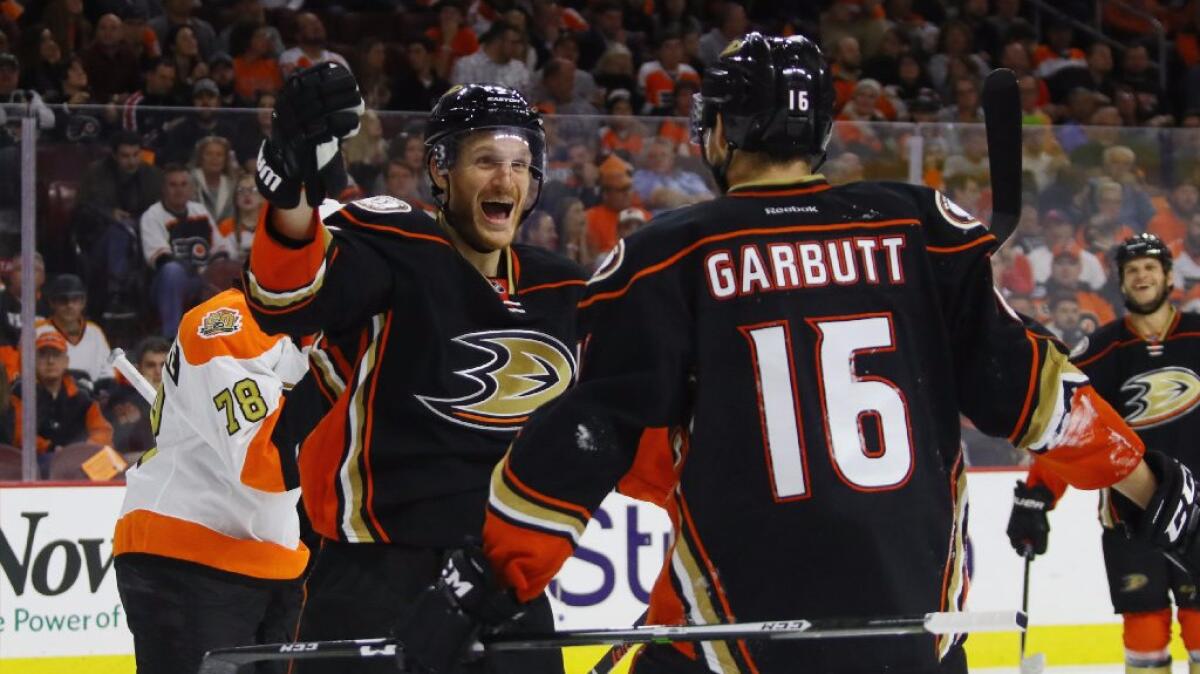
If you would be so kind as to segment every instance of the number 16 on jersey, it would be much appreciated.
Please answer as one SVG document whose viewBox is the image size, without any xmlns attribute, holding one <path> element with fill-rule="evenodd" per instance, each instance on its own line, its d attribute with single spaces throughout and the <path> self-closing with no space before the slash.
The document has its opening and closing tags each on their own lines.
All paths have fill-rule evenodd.
<svg viewBox="0 0 1200 674">
<path fill-rule="evenodd" d="M 825 437 L 834 470 L 847 485 L 859 491 L 886 491 L 902 486 L 911 474 L 914 458 L 908 411 L 904 393 L 896 383 L 878 375 L 859 376 L 856 359 L 862 353 L 896 352 L 892 314 L 883 313 L 806 319 L 807 327 L 817 333 L 813 370 L 820 397 Z M 749 343 L 757 380 L 757 393 L 770 478 L 776 500 L 785 501 L 809 498 L 811 491 L 791 334 L 792 326 L 788 321 L 775 321 L 739 328 Z M 864 420 L 873 416 L 879 441 L 868 444 Z"/>
</svg>

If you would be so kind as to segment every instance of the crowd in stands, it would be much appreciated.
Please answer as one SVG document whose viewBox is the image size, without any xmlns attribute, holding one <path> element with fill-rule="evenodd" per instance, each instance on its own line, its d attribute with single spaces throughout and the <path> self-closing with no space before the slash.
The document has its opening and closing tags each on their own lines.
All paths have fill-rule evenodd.
<svg viewBox="0 0 1200 674">
<path fill-rule="evenodd" d="M 550 158 L 539 202 L 519 232 L 519 241 L 555 250 L 592 269 L 621 237 L 652 223 L 654 213 L 713 198 L 718 191 L 689 137 L 687 118 L 704 72 L 730 41 L 749 30 L 814 36 L 832 61 L 838 122 L 823 173 L 835 184 L 861 179 L 920 180 L 986 221 L 991 197 L 980 101 L 983 78 L 994 66 L 1017 72 L 1024 127 L 1025 207 L 1015 239 L 992 259 L 999 285 L 1013 307 L 1037 318 L 1069 345 L 1122 313 L 1110 249 L 1130 233 L 1152 231 L 1173 246 L 1176 299 L 1191 310 L 1200 304 L 1200 0 L 1140 0 L 1130 2 L 1165 25 L 1166 60 L 1161 63 L 1158 36 L 1143 16 L 1108 2 L 1096 27 L 1093 2 L 1056 2 L 1047 14 L 1032 0 L 823 0 L 816 2 L 681 0 L 0 0 L 0 176 L 19 175 L 18 137 L 23 116 L 33 116 L 37 129 L 38 250 L 37 379 L 59 430 L 38 427 L 40 449 L 91 440 L 134 454 L 149 443 L 149 408 L 103 361 L 110 345 L 126 347 L 154 378 L 184 311 L 236 279 L 264 207 L 251 175 L 259 144 L 270 131 L 273 98 L 293 70 L 338 61 L 355 72 L 368 108 L 360 133 L 342 147 L 349 176 L 341 200 L 386 193 L 433 212 L 422 135 L 425 111 L 455 82 L 495 82 L 518 88 L 547 116 Z M 5 385 L 19 372 L 20 276 L 16 258 L 20 202 L 16 179 L 0 178 L 0 258 L 13 260 L 0 269 L 0 364 Z M 0 444 L 16 444 L 22 430 L 12 420 L 21 392 L 0 386 Z"/>
</svg>

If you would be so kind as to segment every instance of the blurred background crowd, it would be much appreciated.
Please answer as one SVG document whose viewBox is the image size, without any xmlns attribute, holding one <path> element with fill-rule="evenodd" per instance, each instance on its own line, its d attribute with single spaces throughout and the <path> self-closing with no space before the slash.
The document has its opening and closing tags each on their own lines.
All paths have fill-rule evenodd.
<svg viewBox="0 0 1200 674">
<path fill-rule="evenodd" d="M 814 37 L 833 63 L 838 121 L 823 172 L 835 184 L 868 178 L 920 182 L 942 190 L 959 205 L 987 221 L 991 194 L 979 96 L 983 77 L 996 66 L 1017 72 L 1023 113 L 1024 211 L 1014 240 L 993 257 L 997 283 L 1015 308 L 1041 321 L 1069 346 L 1123 313 L 1110 249 L 1128 235 L 1149 230 L 1172 246 L 1176 300 L 1189 311 L 1200 307 L 1200 0 L 500 0 L 0 0 L 0 418 L 0 444 L 20 444 L 20 391 L 10 386 L 19 369 L 20 304 L 21 124 L 29 118 L 36 127 L 37 323 L 40 447 L 47 453 L 80 441 L 108 444 L 131 456 L 149 446 L 148 406 L 105 366 L 109 347 L 122 346 L 155 382 L 182 312 L 236 279 L 264 207 L 251 175 L 259 144 L 270 130 L 273 97 L 291 71 L 326 61 L 341 62 L 355 73 L 368 106 L 361 132 L 342 147 L 351 181 L 339 199 L 387 194 L 432 211 L 422 137 L 425 114 L 444 91 L 460 82 L 499 82 L 519 89 L 546 115 L 550 161 L 541 200 L 518 234 L 522 242 L 555 250 L 590 269 L 626 234 L 653 223 L 654 213 L 713 198 L 717 190 L 688 136 L 688 115 L 702 75 L 730 40 L 750 30 Z M 1007 446 L 985 442 L 968 428 L 969 457 L 976 464 L 1012 462 Z"/>
</svg>

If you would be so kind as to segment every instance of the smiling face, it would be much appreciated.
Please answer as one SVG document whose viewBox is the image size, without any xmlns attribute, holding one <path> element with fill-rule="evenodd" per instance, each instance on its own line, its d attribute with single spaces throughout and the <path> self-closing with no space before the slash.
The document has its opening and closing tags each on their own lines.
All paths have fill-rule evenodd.
<svg viewBox="0 0 1200 674">
<path fill-rule="evenodd" d="M 459 145 L 455 162 L 448 173 L 432 171 L 438 186 L 448 191 L 450 219 L 459 235 L 473 248 L 482 252 L 505 248 L 512 242 L 530 192 L 533 179 L 531 165 L 533 158 L 528 141 L 516 131 L 487 130 L 469 135 Z"/>
<path fill-rule="evenodd" d="M 1171 289 L 1168 277 L 1159 259 L 1151 257 L 1140 257 L 1126 262 L 1121 269 L 1121 291 L 1126 301 L 1126 306 L 1136 313 L 1146 314 L 1155 311 L 1165 300 Z"/>
</svg>

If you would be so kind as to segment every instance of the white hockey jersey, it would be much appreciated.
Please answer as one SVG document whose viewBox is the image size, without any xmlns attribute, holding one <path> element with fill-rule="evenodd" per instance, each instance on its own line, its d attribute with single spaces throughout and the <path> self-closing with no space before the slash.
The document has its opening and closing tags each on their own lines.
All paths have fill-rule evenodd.
<svg viewBox="0 0 1200 674">
<path fill-rule="evenodd" d="M 78 339 L 74 340 L 64 332 L 49 318 L 38 318 L 35 322 L 35 330 L 38 335 L 48 331 L 58 331 L 67 341 L 68 368 L 87 373 L 93 384 L 104 378 L 114 377 L 114 371 L 107 361 L 111 349 L 102 328 L 92 321 L 86 321 L 83 332 Z"/>
<path fill-rule="evenodd" d="M 158 443 L 127 474 L 127 491 L 114 539 L 114 554 L 143 553 L 189 561 L 236 574 L 265 579 L 293 579 L 302 574 L 309 552 L 299 538 L 297 507 L 299 490 L 285 488 L 280 452 L 271 439 L 283 406 L 283 391 L 299 380 L 307 369 L 307 358 L 286 335 L 265 335 L 251 316 L 241 292 L 230 289 L 185 313 L 164 370 L 162 382 L 150 418 Z"/>
</svg>

